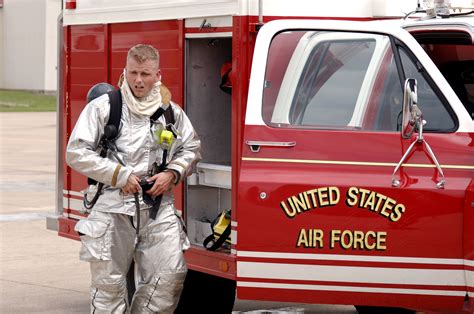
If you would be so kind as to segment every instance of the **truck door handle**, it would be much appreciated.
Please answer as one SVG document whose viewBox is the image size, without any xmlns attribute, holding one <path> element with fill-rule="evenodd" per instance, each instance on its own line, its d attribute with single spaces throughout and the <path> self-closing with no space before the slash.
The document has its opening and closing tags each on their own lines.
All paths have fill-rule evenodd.
<svg viewBox="0 0 474 314">
<path fill-rule="evenodd" d="M 246 143 L 250 148 L 251 151 L 255 153 L 260 151 L 260 147 L 264 146 L 273 147 L 277 147 L 290 148 L 295 146 L 296 142 L 295 141 L 283 142 L 263 141 L 246 141 Z"/>
</svg>

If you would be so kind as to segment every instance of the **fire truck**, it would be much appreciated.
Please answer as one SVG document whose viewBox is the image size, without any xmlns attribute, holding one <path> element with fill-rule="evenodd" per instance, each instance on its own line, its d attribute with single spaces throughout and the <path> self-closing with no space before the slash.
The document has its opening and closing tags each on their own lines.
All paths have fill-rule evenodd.
<svg viewBox="0 0 474 314">
<path fill-rule="evenodd" d="M 65 145 L 86 100 L 88 89 L 99 81 L 116 85 L 125 64 L 128 48 L 139 43 L 151 44 L 159 50 L 162 78 L 176 102 L 183 106 L 201 138 L 203 158 L 194 173 L 175 189 L 176 205 L 184 219 L 192 246 L 186 253 L 189 271 L 178 310 L 188 313 L 212 308 L 217 312 L 231 311 L 234 298 L 318 304 L 352 304 L 361 312 L 378 307 L 404 308 L 414 310 L 474 312 L 474 6 L 471 1 L 297 0 L 186 0 L 164 1 L 142 0 L 64 0 L 59 26 L 58 168 L 56 217 L 48 220 L 48 228 L 57 230 L 60 237 L 80 239 L 73 226 L 85 215 L 82 192 L 87 186 L 87 179 L 67 166 L 64 161 Z M 231 210 L 230 246 L 211 251 L 203 247 L 203 239 L 212 232 L 210 222 L 226 210 Z M 232 69 L 222 76 L 223 64 Z M 220 90 L 224 82 L 232 93 Z"/>
</svg>

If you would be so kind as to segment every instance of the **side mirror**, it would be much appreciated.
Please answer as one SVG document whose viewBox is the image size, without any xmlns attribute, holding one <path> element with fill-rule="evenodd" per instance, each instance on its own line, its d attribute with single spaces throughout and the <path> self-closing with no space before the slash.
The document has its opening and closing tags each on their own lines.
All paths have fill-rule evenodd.
<svg viewBox="0 0 474 314">
<path fill-rule="evenodd" d="M 426 122 L 423 119 L 421 110 L 418 105 L 417 83 L 416 79 L 409 78 L 405 80 L 404 89 L 404 93 L 402 113 L 402 119 L 401 134 L 402 138 L 409 139 L 415 130 L 418 133 L 416 138 L 410 145 L 395 168 L 395 169 L 392 175 L 392 187 L 401 187 L 401 179 L 397 179 L 395 175 L 401 167 L 412 151 L 415 145 L 423 145 L 426 147 L 426 151 L 430 158 L 433 160 L 441 178 L 436 183 L 436 187 L 439 189 L 443 189 L 445 184 L 444 174 L 438 161 L 430 146 L 423 137 L 423 127 Z"/>
<path fill-rule="evenodd" d="M 405 80 L 404 89 L 404 95 L 402 109 L 402 121 L 401 134 L 404 139 L 411 138 L 412 134 L 419 125 L 422 125 L 422 117 L 421 110 L 417 107 L 418 100 L 417 87 L 417 83 L 416 79 L 410 78 Z"/>
</svg>

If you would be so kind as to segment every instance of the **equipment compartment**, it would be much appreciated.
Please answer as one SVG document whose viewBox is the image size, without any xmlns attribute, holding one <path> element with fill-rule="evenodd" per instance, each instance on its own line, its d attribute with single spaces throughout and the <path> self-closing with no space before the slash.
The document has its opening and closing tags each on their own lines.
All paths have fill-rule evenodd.
<svg viewBox="0 0 474 314">
<path fill-rule="evenodd" d="M 193 245 L 202 246 L 203 239 L 212 232 L 210 225 L 220 212 L 231 208 L 231 96 L 220 89 L 221 79 L 221 68 L 224 63 L 232 60 L 232 38 L 187 38 L 186 43 L 186 74 L 185 109 L 195 128 L 201 140 L 201 148 L 202 160 L 197 166 L 197 172 L 188 177 L 185 192 L 186 221 L 188 230 L 188 237 Z"/>
</svg>

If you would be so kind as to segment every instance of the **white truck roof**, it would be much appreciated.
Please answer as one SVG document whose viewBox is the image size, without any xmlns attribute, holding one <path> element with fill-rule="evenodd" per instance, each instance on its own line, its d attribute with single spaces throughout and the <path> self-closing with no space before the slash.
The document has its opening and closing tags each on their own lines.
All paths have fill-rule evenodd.
<svg viewBox="0 0 474 314">
<path fill-rule="evenodd" d="M 178 19 L 219 16 L 257 16 L 259 12 L 259 0 L 167 0 L 163 1 L 149 0 L 136 0 L 132 1 L 126 0 L 63 0 L 64 7 L 63 20 L 64 25 L 76 25 L 133 22 Z M 350 0 L 296 0 L 292 1 L 284 0 L 261 0 L 261 12 L 263 16 L 302 17 L 329 17 L 349 19 L 373 18 L 382 17 L 400 17 L 416 8 L 417 0 L 360 0 L 356 1 Z M 67 10 L 66 2 L 73 3 L 75 8 Z"/>
</svg>

